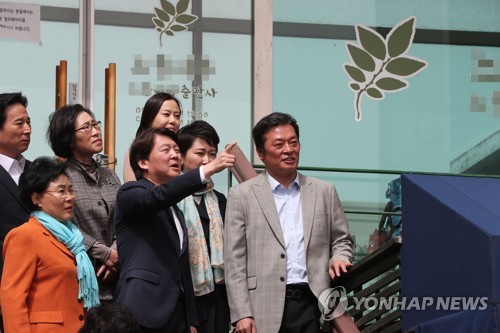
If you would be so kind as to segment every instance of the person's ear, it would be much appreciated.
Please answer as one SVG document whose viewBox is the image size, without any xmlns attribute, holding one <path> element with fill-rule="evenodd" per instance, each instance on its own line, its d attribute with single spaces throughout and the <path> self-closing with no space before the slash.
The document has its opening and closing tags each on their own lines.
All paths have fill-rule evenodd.
<svg viewBox="0 0 500 333">
<path fill-rule="evenodd" d="M 264 157 L 264 151 L 260 149 L 257 149 L 257 153 L 260 160 L 262 161 Z"/>
<path fill-rule="evenodd" d="M 137 162 L 139 167 L 143 170 L 148 170 L 149 166 L 149 161 L 147 160 L 140 160 Z"/>
<path fill-rule="evenodd" d="M 34 205 L 38 207 L 41 207 L 40 198 L 40 194 L 35 192 L 31 194 L 31 199 Z"/>
</svg>

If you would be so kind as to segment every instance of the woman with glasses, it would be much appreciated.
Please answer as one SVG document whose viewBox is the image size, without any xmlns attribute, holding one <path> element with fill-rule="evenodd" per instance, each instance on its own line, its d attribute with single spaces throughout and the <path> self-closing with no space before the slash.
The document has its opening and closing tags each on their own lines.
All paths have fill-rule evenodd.
<svg viewBox="0 0 500 333">
<path fill-rule="evenodd" d="M 72 185 L 65 172 L 66 166 L 53 159 L 44 157 L 34 160 L 29 169 L 20 176 L 20 195 L 23 202 L 32 212 L 28 221 L 20 226 L 11 230 L 6 236 L 3 249 L 4 265 L 0 291 L 5 333 L 32 333 L 76 332 L 83 326 L 85 310 L 99 304 L 98 286 L 91 262 L 86 252 L 82 232 L 71 222 L 75 203 L 75 198 Z"/>
<path fill-rule="evenodd" d="M 50 116 L 50 121 L 47 136 L 50 145 L 57 157 L 66 158 L 67 174 L 75 190 L 78 194 L 75 202 L 73 222 L 79 227 L 84 236 L 84 243 L 88 254 L 92 260 L 98 278 L 101 301 L 111 301 L 118 270 L 118 257 L 115 240 L 114 217 L 116 194 L 120 185 L 120 180 L 114 172 L 105 167 L 99 165 L 94 158 L 94 155 L 100 153 L 103 148 L 102 136 L 100 122 L 95 120 L 93 113 L 80 104 L 64 106 Z"/>
<path fill-rule="evenodd" d="M 139 127 L 136 133 L 136 137 L 145 130 L 151 128 L 167 128 L 176 134 L 179 130 L 182 111 L 181 110 L 180 103 L 177 98 L 170 94 L 165 92 L 161 92 L 153 95 L 146 101 L 142 113 Z M 136 178 L 130 164 L 129 157 L 129 152 L 127 152 L 124 161 L 123 178 L 125 182 L 130 181 L 135 181 Z"/>
</svg>

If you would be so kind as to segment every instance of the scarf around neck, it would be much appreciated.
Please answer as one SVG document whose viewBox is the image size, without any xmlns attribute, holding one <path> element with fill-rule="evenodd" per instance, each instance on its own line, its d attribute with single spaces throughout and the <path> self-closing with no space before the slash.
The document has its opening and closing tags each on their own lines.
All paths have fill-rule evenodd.
<svg viewBox="0 0 500 333">
<path fill-rule="evenodd" d="M 196 296 L 204 295 L 213 291 L 215 286 L 214 283 L 222 283 L 224 279 L 223 240 L 223 223 L 219 208 L 217 197 L 212 189 L 201 192 L 210 219 L 209 230 L 209 239 L 211 252 L 209 257 L 208 249 L 200 217 L 193 196 L 189 196 L 178 203 L 178 206 L 183 213 L 188 231 L 189 245 L 189 258 L 194 290 Z"/>
<path fill-rule="evenodd" d="M 42 211 L 36 211 L 31 213 L 53 236 L 67 247 L 76 258 L 79 287 L 78 299 L 83 299 L 85 308 L 89 308 L 94 307 L 100 304 L 99 299 L 99 293 L 97 281 L 93 266 L 86 252 L 83 242 L 83 236 L 80 230 L 70 221 L 62 223 Z"/>
</svg>

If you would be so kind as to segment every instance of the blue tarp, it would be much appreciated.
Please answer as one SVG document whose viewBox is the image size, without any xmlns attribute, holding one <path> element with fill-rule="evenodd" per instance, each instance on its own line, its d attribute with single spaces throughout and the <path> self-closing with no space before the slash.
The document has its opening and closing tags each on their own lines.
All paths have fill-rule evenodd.
<svg viewBox="0 0 500 333">
<path fill-rule="evenodd" d="M 499 318 L 497 304 L 500 297 L 500 179 L 420 175 L 403 175 L 402 180 L 403 198 L 403 244 L 401 252 L 401 295 L 407 299 L 416 298 L 421 300 L 425 297 L 444 301 L 451 297 L 466 297 L 462 299 L 473 302 L 480 298 L 482 302 L 479 307 L 467 306 L 462 303 L 451 309 L 445 309 L 434 306 L 407 309 L 403 309 L 402 322 L 404 331 L 415 328 L 416 332 L 500 332 L 497 325 Z"/>
</svg>

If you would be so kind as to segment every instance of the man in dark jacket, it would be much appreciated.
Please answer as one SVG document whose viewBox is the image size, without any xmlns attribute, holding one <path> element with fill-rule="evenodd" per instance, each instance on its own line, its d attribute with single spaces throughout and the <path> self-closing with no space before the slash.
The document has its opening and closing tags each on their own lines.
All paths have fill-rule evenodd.
<svg viewBox="0 0 500 333">
<path fill-rule="evenodd" d="M 231 145 L 212 162 L 180 176 L 182 160 L 175 133 L 165 128 L 152 128 L 141 133 L 133 142 L 130 151 L 130 162 L 137 181 L 126 182 L 118 191 L 116 203 L 115 219 L 120 273 L 116 291 L 116 301 L 132 310 L 137 317 L 142 333 L 183 333 L 194 330 L 198 325 L 191 274 L 189 266 L 187 230 L 182 213 L 175 205 L 184 198 L 205 188 L 211 175 L 233 165 L 235 157 L 227 152 L 235 145 Z"/>
<path fill-rule="evenodd" d="M 11 229 L 20 225 L 29 219 L 29 210 L 22 202 L 19 195 L 18 181 L 20 176 L 30 163 L 21 154 L 27 150 L 30 142 L 31 128 L 30 119 L 26 110 L 27 104 L 27 98 L 20 93 L 4 93 L 0 95 L 0 210 L 1 214 L 0 221 L 0 248 L 3 248 L 3 243 L 6 235 Z M 3 257 L 0 257 L 0 280 L 3 267 Z M 2 323 L 0 315 L 0 328 Z"/>
</svg>

